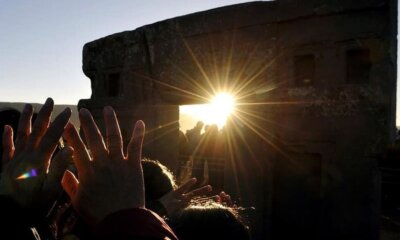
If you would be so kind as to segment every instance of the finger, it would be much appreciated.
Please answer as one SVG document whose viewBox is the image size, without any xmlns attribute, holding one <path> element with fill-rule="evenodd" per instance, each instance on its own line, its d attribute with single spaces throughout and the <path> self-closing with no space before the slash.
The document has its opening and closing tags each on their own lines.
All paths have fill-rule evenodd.
<svg viewBox="0 0 400 240">
<path fill-rule="evenodd" d="M 13 130 L 11 126 L 5 124 L 4 129 L 2 142 L 3 146 L 2 163 L 3 169 L 5 165 L 6 164 L 12 159 L 15 149 L 14 150 L 13 135 Z"/>
<path fill-rule="evenodd" d="M 81 126 L 83 130 L 88 143 L 88 146 L 92 155 L 94 159 L 97 159 L 102 158 L 108 154 L 104 143 L 103 138 L 90 112 L 86 109 L 82 108 L 79 112 L 79 119 L 80 117 Z"/>
<path fill-rule="evenodd" d="M 20 151 L 25 147 L 29 134 L 30 136 L 31 130 L 31 122 L 33 111 L 32 105 L 28 104 L 26 104 L 22 112 L 19 120 L 17 133 L 16 140 L 16 151 Z"/>
<path fill-rule="evenodd" d="M 189 191 L 192 187 L 197 181 L 197 179 L 196 178 L 192 178 L 190 179 L 180 186 L 175 190 L 173 191 L 176 195 L 177 194 L 181 195 Z"/>
<path fill-rule="evenodd" d="M 212 191 L 212 187 L 209 185 L 205 186 L 204 186 L 200 188 L 195 189 L 190 192 L 186 194 L 185 193 L 185 197 L 191 199 L 195 197 L 204 195 Z"/>
<path fill-rule="evenodd" d="M 128 145 L 128 161 L 132 164 L 136 166 L 140 165 L 141 163 L 141 155 L 143 142 L 145 131 L 145 125 L 143 121 L 140 120 L 136 122 L 132 136 L 130 141 Z"/>
<path fill-rule="evenodd" d="M 73 149 L 70 147 L 65 147 L 65 148 L 58 152 L 56 156 L 52 159 L 49 168 L 48 175 L 46 180 L 49 185 L 52 185 L 59 186 L 60 181 L 63 175 L 69 164 L 73 163 L 72 162 Z"/>
<path fill-rule="evenodd" d="M 213 200 L 218 203 L 222 202 L 221 201 L 221 197 L 219 195 L 215 195 L 214 197 L 213 195 Z"/>
<path fill-rule="evenodd" d="M 135 190 L 137 194 L 138 198 L 137 205 L 144 207 L 145 205 L 145 200 L 143 172 L 141 164 L 141 154 L 143 142 L 145 131 L 145 125 L 143 121 L 140 120 L 136 122 L 131 139 L 128 145 L 128 150 L 127 163 L 130 165 L 132 173 L 134 173 L 134 180 Z"/>
<path fill-rule="evenodd" d="M 224 191 L 221 191 L 219 195 L 224 202 L 225 199 L 225 195 L 226 195 Z"/>
<path fill-rule="evenodd" d="M 70 146 L 74 149 L 73 154 L 73 161 L 77 168 L 81 182 L 84 182 L 90 172 L 90 159 L 88 151 L 85 146 L 82 140 L 73 124 L 69 123 L 68 123 L 65 130 L 64 136 L 66 139 L 69 146 Z"/>
<path fill-rule="evenodd" d="M 228 206 L 232 206 L 233 204 L 232 200 L 231 199 L 230 195 L 226 195 L 225 201 Z"/>
<path fill-rule="evenodd" d="M 78 190 L 79 184 L 79 182 L 72 172 L 71 172 L 67 170 L 64 173 L 63 178 L 62 176 L 61 184 L 63 188 L 72 200 L 74 200 L 76 196 Z"/>
<path fill-rule="evenodd" d="M 45 103 L 40 110 L 34 123 L 32 128 L 32 132 L 27 143 L 27 147 L 28 149 L 32 149 L 36 148 L 49 125 L 52 110 L 53 110 L 54 103 L 52 99 L 48 98 Z"/>
<path fill-rule="evenodd" d="M 228 206 L 232 206 L 233 204 L 232 200 L 231 199 L 230 195 L 227 194 L 223 191 L 222 191 L 219 196 L 220 196 L 221 200 L 221 202 L 226 204 Z"/>
<path fill-rule="evenodd" d="M 112 107 L 108 106 L 104 108 L 104 118 L 106 127 L 107 143 L 107 147 L 111 158 L 114 159 L 123 159 L 122 142 L 122 138 L 120 129 L 116 115 Z"/>
<path fill-rule="evenodd" d="M 62 113 L 60 113 L 52 123 L 45 133 L 40 143 L 39 148 L 43 153 L 45 157 L 45 159 L 50 159 L 50 158 L 58 144 L 61 137 L 64 131 L 64 129 L 68 122 L 71 115 L 71 110 L 70 108 L 66 108 Z"/>
</svg>

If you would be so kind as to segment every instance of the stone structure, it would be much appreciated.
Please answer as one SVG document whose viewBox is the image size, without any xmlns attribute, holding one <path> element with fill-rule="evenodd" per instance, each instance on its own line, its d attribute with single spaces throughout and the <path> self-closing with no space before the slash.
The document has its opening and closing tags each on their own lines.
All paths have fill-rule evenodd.
<svg viewBox="0 0 400 240">
<path fill-rule="evenodd" d="M 83 71 L 91 79 L 92 93 L 91 99 L 79 101 L 79 107 L 86 107 L 92 111 L 98 123 L 103 127 L 102 107 L 112 104 L 121 120 L 124 138 L 128 139 L 134 120 L 143 119 L 146 123 L 145 155 L 161 160 L 174 170 L 177 166 L 179 105 L 202 102 L 216 89 L 232 89 L 245 103 L 266 103 L 239 106 L 247 113 L 230 123 L 232 140 L 235 144 L 226 163 L 225 188 L 245 206 L 255 206 L 256 210 L 249 214 L 256 239 L 354 239 L 378 239 L 379 199 L 379 180 L 375 156 L 394 137 L 395 129 L 397 18 L 397 0 L 280 0 L 271 2 L 256 2 L 230 6 L 184 16 L 141 27 L 135 30 L 114 34 L 86 44 L 83 51 Z"/>
</svg>

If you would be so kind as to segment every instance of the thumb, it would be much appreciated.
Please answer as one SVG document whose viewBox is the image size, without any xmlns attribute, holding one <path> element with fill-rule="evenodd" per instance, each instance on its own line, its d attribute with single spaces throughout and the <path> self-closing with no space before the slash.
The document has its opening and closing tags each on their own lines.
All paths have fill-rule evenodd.
<svg viewBox="0 0 400 240">
<path fill-rule="evenodd" d="M 76 178 L 73 173 L 68 170 L 66 170 L 61 181 L 61 184 L 63 188 L 67 193 L 71 199 L 72 200 L 74 200 L 79 186 L 79 182 Z"/>
<path fill-rule="evenodd" d="M 65 148 L 58 152 L 54 158 L 51 161 L 49 168 L 48 176 L 47 179 L 49 183 L 52 183 L 59 186 L 59 183 L 64 173 L 68 166 L 68 165 L 72 163 L 72 159 L 73 149 L 70 147 L 65 147 Z"/>
</svg>

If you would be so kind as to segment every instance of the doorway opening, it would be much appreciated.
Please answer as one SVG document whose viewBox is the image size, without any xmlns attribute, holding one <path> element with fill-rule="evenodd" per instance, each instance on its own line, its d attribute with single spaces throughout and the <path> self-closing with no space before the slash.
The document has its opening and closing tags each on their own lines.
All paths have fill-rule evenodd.
<svg viewBox="0 0 400 240">
<path fill-rule="evenodd" d="M 194 177 L 198 179 L 197 186 L 211 184 L 215 190 L 222 189 L 224 176 L 226 131 L 226 124 L 234 112 L 235 108 L 234 98 L 228 94 L 221 94 L 214 97 L 208 104 L 186 105 L 180 106 L 179 121 L 180 130 L 179 134 L 179 167 L 178 178 L 179 182 L 184 182 L 190 178 Z"/>
</svg>

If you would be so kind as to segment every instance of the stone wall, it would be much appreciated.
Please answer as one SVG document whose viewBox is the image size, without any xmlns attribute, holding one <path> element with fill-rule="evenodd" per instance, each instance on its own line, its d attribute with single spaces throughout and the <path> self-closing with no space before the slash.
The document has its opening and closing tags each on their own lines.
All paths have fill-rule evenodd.
<svg viewBox="0 0 400 240">
<path fill-rule="evenodd" d="M 125 32 L 114 34 L 86 44 L 83 50 L 83 70 L 92 82 L 92 95 L 90 99 L 80 101 L 78 106 L 90 109 L 99 124 L 103 127 L 101 112 L 104 105 L 112 105 L 121 119 L 124 138 L 128 139 L 135 119 L 143 119 L 146 123 L 145 155 L 161 161 L 175 171 L 177 167 L 179 105 L 203 102 L 219 90 L 233 91 L 243 102 L 252 104 L 240 106 L 241 110 L 250 113 L 230 123 L 236 144 L 228 158 L 225 170 L 225 188 L 245 206 L 255 206 L 256 210 L 250 214 L 255 239 L 307 238 L 312 239 L 378 239 L 379 199 L 379 180 L 375 156 L 393 139 L 395 128 L 396 57 L 397 13 L 397 2 L 386 0 L 338 0 L 334 1 L 300 0 L 281 0 L 272 2 L 255 2 L 230 6 L 170 19 Z M 368 70 L 364 78 L 357 75 L 364 69 Z M 299 75 L 309 76 L 311 70 L 311 78 L 299 79 Z M 296 68 L 309 65 L 310 71 Z"/>
</svg>

